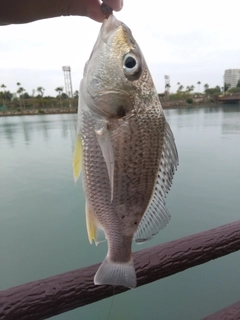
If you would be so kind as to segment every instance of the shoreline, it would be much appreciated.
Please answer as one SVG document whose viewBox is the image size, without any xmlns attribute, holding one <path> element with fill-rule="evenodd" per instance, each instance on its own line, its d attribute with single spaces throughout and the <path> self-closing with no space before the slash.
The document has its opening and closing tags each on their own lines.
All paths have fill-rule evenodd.
<svg viewBox="0 0 240 320">
<path fill-rule="evenodd" d="M 0 117 L 15 116 L 20 116 L 35 115 L 39 115 L 58 114 L 72 114 L 77 113 L 77 109 L 75 108 L 69 108 L 59 109 L 53 108 L 55 109 L 49 108 L 50 109 L 45 108 L 47 109 L 35 110 L 30 110 L 16 111 L 18 110 L 10 111 L 4 111 L 0 112 Z"/>
<path fill-rule="evenodd" d="M 16 111 L 18 110 L 10 111 L 0 111 L 0 117 L 21 116 L 36 115 L 40 115 L 61 114 L 72 114 L 77 113 L 77 108 L 48 108 L 44 109 L 44 108 L 40 110 L 37 109 L 33 110 L 28 110 Z M 192 104 L 172 102 L 164 102 L 166 101 L 162 102 L 161 103 L 163 110 L 174 109 L 192 108 L 209 107 L 216 107 L 221 105 L 223 104 L 207 102 L 206 104 L 200 103 L 192 103 Z"/>
</svg>

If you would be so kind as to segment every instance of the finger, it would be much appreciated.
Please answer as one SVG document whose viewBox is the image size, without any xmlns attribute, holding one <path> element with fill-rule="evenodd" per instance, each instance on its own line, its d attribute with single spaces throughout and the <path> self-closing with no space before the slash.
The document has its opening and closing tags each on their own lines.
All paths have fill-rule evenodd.
<svg viewBox="0 0 240 320">
<path fill-rule="evenodd" d="M 101 9 L 101 7 L 98 8 L 100 9 L 96 8 L 89 8 L 87 11 L 86 16 L 93 20 L 97 21 L 98 22 L 102 22 L 104 21 L 104 17 L 103 13 Z"/>
<path fill-rule="evenodd" d="M 66 16 L 72 15 L 77 16 L 77 15 L 89 17 L 89 18 L 94 20 L 98 22 L 103 22 L 104 18 L 104 15 L 101 9 L 100 0 L 71 0 L 71 6 L 66 7 L 65 11 L 63 15 L 68 15 Z"/>
<path fill-rule="evenodd" d="M 101 9 L 100 2 L 100 0 L 85 0 L 81 1 L 77 0 L 82 6 L 84 3 L 85 7 L 85 11 L 83 15 L 84 15 L 98 22 L 103 22 L 104 20 L 104 15 Z"/>
<path fill-rule="evenodd" d="M 104 3 L 110 7 L 115 11 L 120 11 L 122 9 L 123 5 L 123 0 L 103 0 L 103 4 Z"/>
</svg>

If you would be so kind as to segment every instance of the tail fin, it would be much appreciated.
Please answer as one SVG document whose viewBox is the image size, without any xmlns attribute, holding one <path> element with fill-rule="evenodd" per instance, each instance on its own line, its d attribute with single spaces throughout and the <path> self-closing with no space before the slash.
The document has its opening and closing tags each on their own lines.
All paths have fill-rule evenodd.
<svg viewBox="0 0 240 320">
<path fill-rule="evenodd" d="M 112 285 L 119 285 L 131 288 L 135 288 L 137 283 L 136 282 L 136 275 L 134 267 L 133 259 L 126 263 L 122 263 L 120 262 L 118 263 L 110 261 L 109 257 L 107 256 L 99 268 L 94 278 L 94 284 L 97 285 L 105 285 L 103 284 Z"/>
</svg>

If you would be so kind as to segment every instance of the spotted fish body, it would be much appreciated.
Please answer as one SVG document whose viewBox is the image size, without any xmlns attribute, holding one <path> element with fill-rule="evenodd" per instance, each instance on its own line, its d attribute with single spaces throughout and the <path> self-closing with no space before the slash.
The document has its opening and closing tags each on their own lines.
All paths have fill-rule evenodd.
<svg viewBox="0 0 240 320">
<path fill-rule="evenodd" d="M 103 24 L 90 58 L 85 67 L 83 79 L 81 83 L 78 116 L 78 145 L 74 157 L 74 175 L 76 180 L 79 175 L 81 165 L 83 172 L 83 183 L 86 200 L 86 216 L 88 233 L 90 242 L 94 239 L 96 243 L 102 241 L 100 230 L 103 230 L 108 243 L 108 254 L 94 277 L 94 284 L 122 285 L 132 288 L 136 286 L 136 278 L 131 249 L 132 239 L 139 243 L 149 239 L 168 223 L 170 215 L 166 208 L 164 199 L 170 187 L 172 178 L 178 162 L 178 158 L 173 135 L 169 126 L 166 121 L 150 74 L 143 56 L 128 27 L 111 15 Z"/>
</svg>

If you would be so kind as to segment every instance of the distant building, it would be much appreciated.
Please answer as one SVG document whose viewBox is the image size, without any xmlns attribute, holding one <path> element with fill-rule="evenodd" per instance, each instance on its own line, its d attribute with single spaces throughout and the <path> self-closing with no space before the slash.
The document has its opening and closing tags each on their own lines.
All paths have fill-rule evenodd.
<svg viewBox="0 0 240 320">
<path fill-rule="evenodd" d="M 229 84 L 231 89 L 231 87 L 236 87 L 238 82 L 239 79 L 240 81 L 240 69 L 227 69 L 229 70 L 225 70 L 224 77 L 224 84 Z"/>
</svg>

